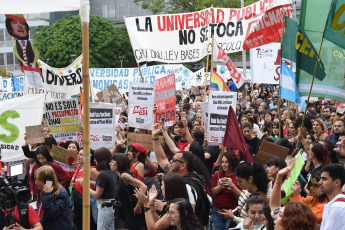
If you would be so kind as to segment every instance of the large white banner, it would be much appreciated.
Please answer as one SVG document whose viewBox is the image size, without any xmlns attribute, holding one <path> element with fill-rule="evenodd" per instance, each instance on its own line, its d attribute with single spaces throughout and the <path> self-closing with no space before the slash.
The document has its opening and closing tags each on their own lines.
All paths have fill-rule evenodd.
<svg viewBox="0 0 345 230">
<path fill-rule="evenodd" d="M 79 10 L 81 1 L 79 0 L 58 0 L 60 1 L 52 0 L 20 0 L 12 1 L 4 0 L 0 0 L 0 6 L 1 4 L 0 13 L 3 14 L 25 14 L 49 12 L 62 11 L 66 11 Z"/>
<path fill-rule="evenodd" d="M 0 102 L 0 145 L 2 156 L 1 161 L 5 162 L 18 160 L 25 159 L 21 146 L 25 143 L 24 137 L 25 131 L 26 126 L 40 125 L 42 120 L 43 111 L 43 107 L 44 95 L 29 95 L 22 97 Z"/>
<path fill-rule="evenodd" d="M 209 108 L 209 112 L 207 133 L 207 137 L 209 145 L 218 145 L 223 142 L 224 133 L 225 131 L 228 113 L 229 106 L 232 106 L 235 112 L 236 106 L 237 94 L 238 93 L 234 92 L 210 91 Z"/>
<path fill-rule="evenodd" d="M 46 102 L 47 101 L 61 100 L 63 99 L 78 98 L 78 94 L 82 91 L 82 56 L 79 56 L 74 62 L 67 67 L 63 68 L 56 68 L 52 67 L 41 61 L 39 62 L 42 74 L 43 74 L 44 86 L 43 88 L 36 88 L 29 85 L 27 79 L 25 79 L 24 84 L 24 95 L 33 94 L 44 94 Z"/>
<path fill-rule="evenodd" d="M 154 84 L 138 83 L 132 82 L 131 84 L 130 82 L 129 97 L 128 126 L 143 129 L 152 129 L 154 121 L 153 106 L 154 108 L 154 91 L 155 87 Z"/>
<path fill-rule="evenodd" d="M 129 92 L 129 82 L 141 82 L 141 78 L 140 73 L 138 68 L 98 68 L 96 69 L 90 69 L 90 77 L 91 85 L 96 93 L 106 88 L 112 84 L 115 84 L 119 91 L 124 92 Z M 155 84 L 155 80 L 164 77 L 168 75 L 175 74 L 175 80 L 176 84 L 182 85 L 182 82 L 184 82 L 194 78 L 194 73 L 187 68 L 180 64 L 174 65 L 158 65 L 145 67 L 141 67 L 141 69 L 145 83 Z"/>
<path fill-rule="evenodd" d="M 199 61 L 205 56 L 211 53 L 211 39 L 213 34 L 217 42 L 226 53 L 232 53 L 253 48 L 276 41 L 281 39 L 281 34 L 283 11 L 287 16 L 292 16 L 292 4 L 291 0 L 261 0 L 242 9 L 238 8 L 208 8 L 200 11 L 180 14 L 158 15 L 145 16 L 125 18 L 126 25 L 137 62 L 152 61 L 157 61 L 167 63 L 179 63 Z"/>
<path fill-rule="evenodd" d="M 250 50 L 250 63 L 252 78 L 252 82 L 255 83 L 279 84 L 280 73 L 280 69 L 281 51 L 280 53 L 281 43 L 273 43 L 258 47 Z"/>
</svg>

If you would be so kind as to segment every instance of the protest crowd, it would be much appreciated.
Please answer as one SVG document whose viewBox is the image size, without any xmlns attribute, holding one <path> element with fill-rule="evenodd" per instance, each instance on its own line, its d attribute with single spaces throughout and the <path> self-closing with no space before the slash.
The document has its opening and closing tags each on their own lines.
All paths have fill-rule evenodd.
<svg viewBox="0 0 345 230">
<path fill-rule="evenodd" d="M 29 26 L 23 14 L 5 14 L 7 33 L 13 37 L 13 51 L 24 77 L 22 86 L 13 74 L 11 79 L 0 79 L 0 101 L 0 116 L 0 229 L 73 230 L 89 229 L 94 230 L 248 230 L 345 230 L 345 137 L 344 70 L 344 0 L 334 0 L 327 15 L 324 1 L 310 1 L 302 4 L 300 25 L 293 18 L 292 2 L 288 0 L 261 0 L 240 9 L 206 8 L 197 12 L 189 13 L 128 17 L 124 19 L 138 68 L 122 68 L 123 55 L 120 68 L 89 69 L 88 28 L 90 7 L 88 2 L 68 6 L 72 1 L 60 0 L 53 4 L 38 4 L 44 12 L 74 10 L 80 10 L 83 37 L 82 54 L 66 68 L 54 68 L 38 59 L 39 52 L 29 40 Z M 250 50 L 252 76 L 247 78 L 246 68 L 239 70 L 226 54 Z M 207 56 L 206 69 L 202 68 L 194 73 L 180 63 L 204 62 Z M 310 34 L 315 44 L 321 43 L 319 53 L 306 34 Z M 321 52 L 324 37 L 327 49 Z M 316 29 L 322 39 L 316 42 Z M 167 63 L 175 65 L 155 65 L 151 63 Z M 7 11 L 16 12 L 15 6 Z M 313 11 L 304 9 L 312 7 Z"/>
<path fill-rule="evenodd" d="M 83 182 L 90 179 L 90 195 L 91 204 L 90 229 L 209 229 L 224 230 L 230 227 L 242 229 L 344 229 L 345 201 L 344 188 L 345 178 L 345 170 L 343 164 L 345 157 L 345 125 L 344 116 L 336 111 L 335 101 L 321 99 L 309 103 L 304 121 L 302 111 L 292 103 L 282 99 L 279 107 L 279 86 L 265 84 L 255 85 L 252 90 L 246 82 L 237 92 L 236 111 L 230 113 L 239 129 L 233 128 L 225 131 L 239 142 L 244 141 L 246 151 L 233 149 L 220 145 L 210 145 L 207 139 L 205 124 L 200 106 L 204 99 L 208 100 L 209 89 L 205 90 L 201 86 L 176 91 L 176 123 L 170 126 L 162 120 L 157 121 L 151 130 L 128 127 L 128 110 L 122 111 L 116 129 L 116 138 L 115 147 L 111 149 L 103 147 L 91 150 L 90 178 L 83 178 L 83 144 L 77 141 L 57 142 L 46 127 L 44 143 L 25 144 L 22 149 L 26 157 L 26 184 L 30 189 L 33 201 L 37 201 L 37 213 L 30 208 L 30 216 L 35 220 L 25 223 L 37 229 L 82 229 L 82 216 Z M 78 154 L 71 167 L 58 161 L 54 157 L 53 145 Z M 271 152 L 272 156 L 263 163 L 260 157 L 265 153 L 260 150 L 264 142 L 285 149 L 286 154 L 283 158 L 276 152 Z M 151 136 L 150 144 L 152 151 L 148 151 L 141 143 L 127 143 L 127 136 L 143 134 Z M 52 187 L 46 184 L 47 178 L 52 178 Z M 25 140 L 30 137 L 26 133 Z"/>
</svg>

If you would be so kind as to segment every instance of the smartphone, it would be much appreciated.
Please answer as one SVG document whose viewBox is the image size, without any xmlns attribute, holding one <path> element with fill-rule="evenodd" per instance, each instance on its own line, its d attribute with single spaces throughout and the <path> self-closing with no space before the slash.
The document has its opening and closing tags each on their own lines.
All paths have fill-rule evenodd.
<svg viewBox="0 0 345 230">
<path fill-rule="evenodd" d="M 47 177 L 46 180 L 45 184 L 49 187 L 51 188 L 53 185 L 54 178 L 52 177 Z"/>
<path fill-rule="evenodd" d="M 161 119 L 162 124 L 164 125 L 165 123 L 165 118 L 163 116 Z"/>
</svg>

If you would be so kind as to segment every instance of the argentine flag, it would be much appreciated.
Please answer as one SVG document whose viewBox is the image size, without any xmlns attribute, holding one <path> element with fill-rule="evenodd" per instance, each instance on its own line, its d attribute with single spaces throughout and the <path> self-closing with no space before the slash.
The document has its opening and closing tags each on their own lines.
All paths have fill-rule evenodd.
<svg viewBox="0 0 345 230">
<path fill-rule="evenodd" d="M 282 62 L 280 74 L 281 79 L 280 84 L 280 97 L 284 99 L 288 100 L 297 104 L 299 108 L 303 111 L 305 111 L 306 106 L 306 102 L 304 98 L 300 96 L 297 88 L 295 75 L 291 69 L 283 62 Z"/>
</svg>

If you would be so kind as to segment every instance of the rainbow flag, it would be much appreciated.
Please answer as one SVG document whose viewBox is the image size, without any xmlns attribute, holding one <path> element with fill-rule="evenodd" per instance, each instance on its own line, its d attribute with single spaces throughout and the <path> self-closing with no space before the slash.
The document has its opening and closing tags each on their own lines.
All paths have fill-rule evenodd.
<svg viewBox="0 0 345 230">
<path fill-rule="evenodd" d="M 228 87 L 222 78 L 217 74 L 215 70 L 213 70 L 211 78 L 211 90 L 214 91 L 225 91 L 230 92 L 229 88 Z"/>
</svg>

